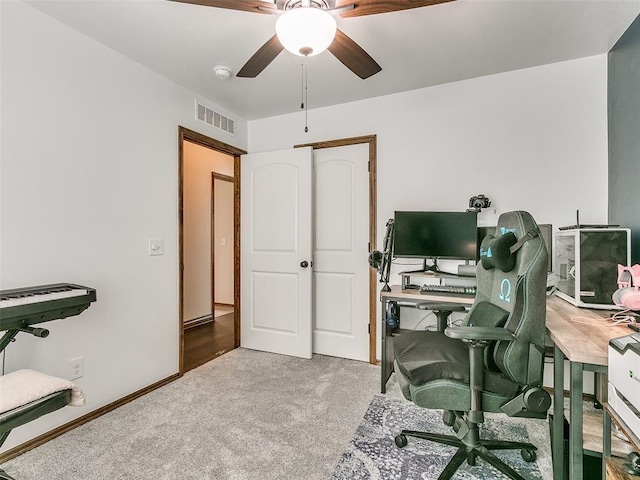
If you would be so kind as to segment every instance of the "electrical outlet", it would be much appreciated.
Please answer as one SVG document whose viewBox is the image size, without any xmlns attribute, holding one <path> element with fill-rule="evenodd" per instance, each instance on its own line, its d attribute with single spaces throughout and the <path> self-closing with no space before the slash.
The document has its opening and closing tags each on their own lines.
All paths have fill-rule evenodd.
<svg viewBox="0 0 640 480">
<path fill-rule="evenodd" d="M 84 376 L 84 357 L 82 356 L 69 360 L 69 380 L 74 380 L 80 378 Z"/>
</svg>

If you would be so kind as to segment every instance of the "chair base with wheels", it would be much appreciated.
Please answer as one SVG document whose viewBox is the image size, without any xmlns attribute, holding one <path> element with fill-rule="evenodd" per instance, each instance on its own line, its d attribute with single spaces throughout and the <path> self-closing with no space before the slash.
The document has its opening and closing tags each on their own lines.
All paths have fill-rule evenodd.
<svg viewBox="0 0 640 480">
<path fill-rule="evenodd" d="M 418 342 L 434 335 L 438 336 L 437 342 L 452 356 L 449 360 L 457 359 L 458 363 L 469 367 L 469 392 L 477 392 L 468 396 L 458 394 L 449 403 L 459 410 L 445 410 L 443 414 L 443 424 L 453 427 L 457 436 L 410 430 L 404 430 L 394 438 L 397 448 L 404 448 L 408 442 L 407 437 L 418 438 L 456 447 L 457 451 L 440 475 L 437 480 L 447 480 L 453 477 L 460 466 L 466 461 L 469 466 L 476 466 L 476 458 L 482 459 L 513 480 L 526 480 L 523 476 L 492 453 L 492 450 L 519 450 L 523 459 L 527 462 L 534 462 L 537 457 L 537 449 L 532 443 L 501 440 L 481 439 L 479 425 L 484 422 L 483 404 L 485 411 L 504 412 L 514 416 L 526 416 L 530 418 L 544 418 L 550 405 L 550 398 L 547 392 L 540 387 L 523 388 L 517 395 L 501 395 L 494 392 L 481 392 L 483 384 L 495 386 L 491 381 L 485 382 L 484 370 L 477 367 L 484 362 L 484 350 L 494 341 L 506 341 L 513 340 L 514 336 L 504 328 L 478 327 L 460 327 L 447 330 L 447 335 L 431 332 L 421 332 L 417 337 Z M 411 387 L 403 373 L 407 372 L 407 366 L 415 362 L 413 355 L 422 356 L 425 346 L 418 347 L 406 337 L 398 342 L 399 350 L 398 355 L 406 362 L 402 366 L 396 361 L 395 365 L 397 378 L 404 393 L 408 392 L 415 402 L 423 406 L 430 406 L 429 402 L 440 402 L 436 394 L 433 399 L 429 398 L 429 386 Z M 453 397 L 457 389 L 455 382 L 440 381 L 435 388 L 448 391 L 447 396 Z M 463 361 L 463 348 L 454 352 L 456 339 L 461 340 L 468 350 L 468 364 Z M 413 365 L 407 376 L 415 375 L 420 367 Z M 503 385 L 505 392 L 510 391 Z M 410 352 L 403 351 L 406 347 Z"/>
<path fill-rule="evenodd" d="M 408 444 L 407 437 L 414 437 L 452 446 L 459 448 L 440 475 L 438 480 L 447 480 L 453 477 L 458 469 L 466 460 L 468 465 L 476 466 L 476 458 L 481 458 L 509 477 L 516 480 L 526 480 L 521 475 L 491 452 L 491 450 L 519 449 L 524 460 L 531 463 L 537 459 L 537 449 L 532 443 L 480 439 L 478 425 L 465 423 L 460 417 L 457 424 L 459 433 L 461 425 L 466 425 L 465 429 L 466 433 L 461 437 L 409 430 L 404 430 L 395 437 L 395 443 L 400 449 Z"/>
</svg>

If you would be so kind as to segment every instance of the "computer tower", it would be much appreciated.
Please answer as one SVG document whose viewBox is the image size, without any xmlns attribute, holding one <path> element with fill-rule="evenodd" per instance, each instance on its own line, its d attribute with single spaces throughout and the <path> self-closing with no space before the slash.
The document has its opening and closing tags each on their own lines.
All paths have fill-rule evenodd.
<svg viewBox="0 0 640 480">
<path fill-rule="evenodd" d="M 616 308 L 612 300 L 612 295 L 617 289 L 617 264 L 628 266 L 630 261 L 631 231 L 626 228 L 581 228 L 556 232 L 555 236 L 556 295 L 579 307 L 606 309 Z"/>
</svg>

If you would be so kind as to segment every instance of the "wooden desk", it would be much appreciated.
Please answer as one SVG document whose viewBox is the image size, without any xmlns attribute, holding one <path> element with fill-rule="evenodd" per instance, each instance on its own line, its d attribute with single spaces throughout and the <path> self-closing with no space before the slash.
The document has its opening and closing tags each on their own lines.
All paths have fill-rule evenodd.
<svg viewBox="0 0 640 480">
<path fill-rule="evenodd" d="M 569 418 L 570 429 L 569 448 L 569 479 L 583 479 L 583 427 L 584 423 L 583 408 L 583 371 L 590 371 L 606 374 L 608 359 L 608 342 L 612 338 L 628 335 L 631 331 L 624 326 L 612 327 L 605 319 L 612 313 L 607 311 L 578 308 L 554 296 L 547 299 L 546 326 L 554 345 L 554 419 L 552 432 L 553 458 L 554 472 L 561 477 L 564 470 L 563 459 L 563 422 L 556 419 L 563 419 L 564 359 L 568 359 L 570 366 L 570 395 Z M 602 325 L 597 325 L 600 320 Z"/>
<path fill-rule="evenodd" d="M 447 295 L 433 293 L 427 294 L 422 294 L 416 290 L 403 290 L 401 286 L 394 285 L 389 292 L 382 291 L 380 296 L 382 305 L 382 332 L 381 345 L 382 349 L 381 362 L 381 393 L 386 393 L 386 384 L 393 370 L 393 349 L 390 341 L 394 332 L 387 324 L 386 317 L 388 302 L 395 301 L 401 306 L 416 308 L 418 303 L 433 301 L 437 302 L 458 303 L 469 306 L 472 305 L 475 297 L 470 295 Z M 402 332 L 400 328 L 397 332 Z"/>
</svg>

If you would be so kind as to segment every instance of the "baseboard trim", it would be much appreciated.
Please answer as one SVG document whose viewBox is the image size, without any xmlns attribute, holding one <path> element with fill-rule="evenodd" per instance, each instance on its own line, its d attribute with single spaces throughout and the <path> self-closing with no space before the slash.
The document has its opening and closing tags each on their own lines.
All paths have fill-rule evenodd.
<svg viewBox="0 0 640 480">
<path fill-rule="evenodd" d="M 69 422 L 0 454 L 0 464 L 12 459 L 57 437 L 103 415 L 120 407 L 154 390 L 172 382 L 180 377 L 179 373 L 176 373 L 107 405 L 99 408 L 83 416 Z"/>
<path fill-rule="evenodd" d="M 214 320 L 214 316 L 211 314 L 203 316 L 193 319 L 184 322 L 183 327 L 184 330 L 215 321 Z"/>
</svg>

